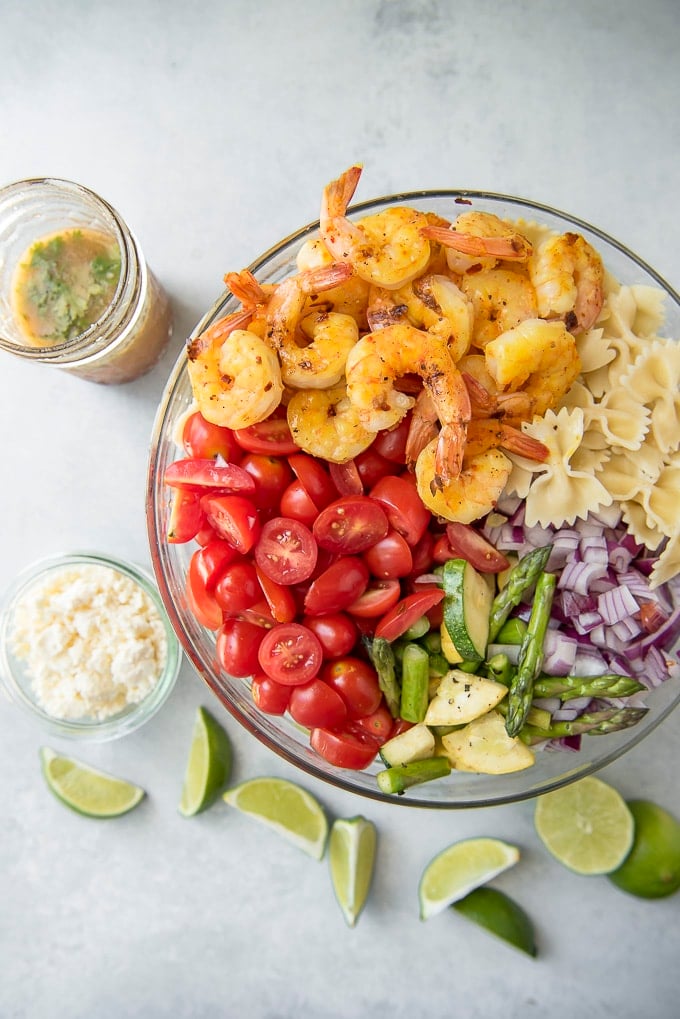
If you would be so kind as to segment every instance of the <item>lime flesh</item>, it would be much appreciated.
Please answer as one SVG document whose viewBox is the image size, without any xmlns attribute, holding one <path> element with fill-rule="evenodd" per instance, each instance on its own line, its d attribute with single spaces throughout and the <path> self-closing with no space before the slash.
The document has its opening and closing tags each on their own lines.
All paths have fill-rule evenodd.
<svg viewBox="0 0 680 1019">
<path fill-rule="evenodd" d="M 259 822 L 276 831 L 283 837 L 319 861 L 324 854 L 328 833 L 328 820 L 319 802 L 308 792 L 290 781 L 278 778 L 264 777 L 246 781 L 222 794 L 224 801 Z"/>
<path fill-rule="evenodd" d="M 633 817 L 625 802 L 618 792 L 600 779 L 590 776 L 540 796 L 536 803 L 534 819 L 537 833 L 550 853 L 563 865 L 575 872 L 584 875 L 607 874 L 619 867 L 632 847 L 634 826 Z"/>
<path fill-rule="evenodd" d="M 347 819 L 337 819 L 332 825 L 328 845 L 329 864 L 332 882 L 336 897 L 347 923 L 350 927 L 354 926 L 367 900 L 373 875 L 377 843 L 377 834 L 374 824 L 361 816 Z"/>
<path fill-rule="evenodd" d="M 674 816 L 654 803 L 644 800 L 630 800 L 628 805 L 635 822 L 634 841 L 630 852 L 622 864 L 609 877 L 614 884 L 628 893 L 644 898 L 661 898 L 671 895 L 680 889 L 680 824 Z"/>
<path fill-rule="evenodd" d="M 42 748 L 40 752 L 43 773 L 49 788 L 58 799 L 80 814 L 95 818 L 112 818 L 126 813 L 138 805 L 145 795 L 144 790 L 133 784 L 92 768 L 78 761 L 57 755 L 50 748 Z"/>
<path fill-rule="evenodd" d="M 186 817 L 193 816 L 206 809 L 216 800 L 228 781 L 231 772 L 232 752 L 230 740 L 223 728 L 206 709 L 199 706 L 196 715 L 179 807 L 180 813 Z"/>
<path fill-rule="evenodd" d="M 423 921 L 442 911 L 453 902 L 463 898 L 474 889 L 491 880 L 500 873 L 516 863 L 519 858 L 519 849 L 498 839 L 482 837 L 464 840 L 455 843 L 437 855 L 427 866 L 423 872 L 419 887 L 420 916 Z"/>
<path fill-rule="evenodd" d="M 468 918 L 529 955 L 536 956 L 537 952 L 533 923 L 522 907 L 507 895 L 499 890 L 488 887 L 479 887 L 457 902 L 453 903 L 453 908 Z"/>
</svg>

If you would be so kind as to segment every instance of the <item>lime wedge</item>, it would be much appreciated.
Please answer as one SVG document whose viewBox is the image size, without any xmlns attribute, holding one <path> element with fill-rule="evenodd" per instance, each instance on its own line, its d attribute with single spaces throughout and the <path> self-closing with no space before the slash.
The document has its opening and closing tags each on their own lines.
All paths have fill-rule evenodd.
<svg viewBox="0 0 680 1019">
<path fill-rule="evenodd" d="M 40 752 L 43 773 L 49 788 L 57 798 L 80 814 L 96 818 L 109 818 L 119 816 L 131 810 L 138 805 L 145 795 L 144 790 L 130 783 L 94 769 L 75 760 L 60 756 L 48 748 L 42 748 Z"/>
<path fill-rule="evenodd" d="M 225 802 L 263 824 L 273 829 L 290 842 L 317 860 L 323 857 L 328 835 L 328 821 L 323 809 L 317 800 L 308 792 L 290 781 L 269 776 L 246 781 L 226 791 L 223 795 Z"/>
<path fill-rule="evenodd" d="M 680 824 L 674 816 L 656 804 L 645 800 L 630 800 L 627 804 L 633 816 L 635 824 L 634 841 L 630 852 L 622 864 L 608 876 L 611 881 L 626 892 L 644 898 L 663 898 L 680 890 Z"/>
<path fill-rule="evenodd" d="M 480 887 L 475 889 L 462 899 L 453 903 L 453 908 L 497 936 L 505 940 L 522 951 L 532 956 L 537 955 L 533 923 L 522 907 L 500 890 L 489 887 Z"/>
<path fill-rule="evenodd" d="M 375 826 L 361 815 L 346 819 L 336 819 L 331 827 L 328 848 L 331 879 L 338 903 L 349 926 L 354 927 L 367 899 L 373 874 L 377 843 L 377 835 Z"/>
<path fill-rule="evenodd" d="M 179 807 L 180 813 L 186 817 L 191 817 L 206 809 L 215 801 L 228 781 L 231 771 L 232 753 L 230 740 L 222 727 L 205 708 L 199 707 L 197 711 Z"/>
<path fill-rule="evenodd" d="M 634 823 L 632 814 L 620 794 L 600 779 L 590 776 L 539 797 L 535 809 L 535 826 L 539 836 L 551 854 L 567 868 L 584 875 L 607 874 L 619 867 L 631 849 L 634 835 Z"/>
<path fill-rule="evenodd" d="M 453 844 L 433 858 L 423 872 L 419 887 L 420 917 L 424 921 L 435 915 L 479 886 L 486 883 L 518 861 L 520 852 L 516 847 L 496 838 L 483 837 L 459 841 Z"/>
</svg>

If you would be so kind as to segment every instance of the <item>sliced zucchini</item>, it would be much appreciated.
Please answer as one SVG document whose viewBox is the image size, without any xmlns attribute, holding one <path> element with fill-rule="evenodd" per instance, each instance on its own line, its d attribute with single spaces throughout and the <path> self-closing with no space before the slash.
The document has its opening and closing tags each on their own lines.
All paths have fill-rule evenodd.
<svg viewBox="0 0 680 1019">
<path fill-rule="evenodd" d="M 486 713 L 497 705 L 508 692 L 508 688 L 502 684 L 490 679 L 454 669 L 441 679 L 435 695 L 430 702 L 424 720 L 426 725 L 443 726 L 465 724 Z"/>
<path fill-rule="evenodd" d="M 466 559 L 452 559 L 445 564 L 443 572 L 443 583 L 445 594 L 443 605 L 443 616 L 445 627 L 456 651 L 464 661 L 480 661 L 484 659 L 488 640 L 490 611 L 494 596 L 492 587 L 485 576 L 477 571 Z"/>
<path fill-rule="evenodd" d="M 401 766 L 419 760 L 427 759 L 433 756 L 435 745 L 435 737 L 422 722 L 389 740 L 380 748 L 379 754 L 386 767 Z"/>
<path fill-rule="evenodd" d="M 450 664 L 457 665 L 464 660 L 457 650 L 451 638 L 444 622 L 442 622 L 440 630 L 441 642 L 441 647 L 442 653 Z"/>
<path fill-rule="evenodd" d="M 507 734 L 503 717 L 496 711 L 491 711 L 471 722 L 463 728 L 442 737 L 441 744 L 454 768 L 461 771 L 489 774 L 506 774 L 526 769 L 534 764 L 534 753 L 517 737 L 511 737 Z"/>
</svg>

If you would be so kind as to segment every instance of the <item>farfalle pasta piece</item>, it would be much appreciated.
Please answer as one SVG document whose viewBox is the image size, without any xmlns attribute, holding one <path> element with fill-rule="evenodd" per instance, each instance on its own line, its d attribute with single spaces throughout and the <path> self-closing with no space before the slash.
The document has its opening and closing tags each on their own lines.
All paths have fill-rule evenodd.
<svg viewBox="0 0 680 1019">
<path fill-rule="evenodd" d="M 592 419 L 597 421 L 598 426 L 609 444 L 631 450 L 639 449 L 649 428 L 650 411 L 630 393 L 620 387 L 607 392 L 597 406 L 597 417 Z"/>
<path fill-rule="evenodd" d="M 664 534 L 670 536 L 680 531 L 680 455 L 675 458 L 675 462 L 668 463 L 663 466 L 655 483 L 646 490 L 640 500 L 648 516 L 648 524 L 659 529 Z"/>
<path fill-rule="evenodd" d="M 680 344 L 672 340 L 664 339 L 652 342 L 638 357 L 621 379 L 621 384 L 631 396 L 650 408 L 650 427 L 659 448 L 665 454 L 680 445 Z"/>
<path fill-rule="evenodd" d="M 671 579 L 680 572 L 680 534 L 676 533 L 668 541 L 662 550 L 657 560 L 652 569 L 650 577 L 650 588 L 653 589 L 657 587 Z"/>
<path fill-rule="evenodd" d="M 601 506 L 609 506 L 612 501 L 611 495 L 591 471 L 575 469 L 570 461 L 580 446 L 584 431 L 584 415 L 580 408 L 563 408 L 556 414 L 552 411 L 547 411 L 544 417 L 523 425 L 523 430 L 546 445 L 550 452 L 547 462 L 532 465 L 529 469 L 534 474 L 525 497 L 525 519 L 528 526 L 573 524 L 577 518 L 584 518 L 592 511 Z M 526 471 L 527 460 L 518 465 Z M 518 459 L 512 455 L 513 463 Z"/>
<path fill-rule="evenodd" d="M 603 338 L 605 330 L 601 327 L 594 327 L 582 333 L 576 337 L 577 348 L 581 361 L 581 371 L 584 376 L 605 368 L 616 357 L 616 351 Z"/>
<path fill-rule="evenodd" d="M 658 549 L 666 536 L 657 527 L 649 524 L 647 511 L 637 498 L 621 502 L 622 518 L 634 540 L 645 546 L 652 552 Z"/>
<path fill-rule="evenodd" d="M 632 330 L 637 336 L 652 337 L 656 335 L 663 324 L 665 319 L 664 303 L 666 299 L 665 293 L 658 287 L 641 284 L 634 284 L 629 287 L 635 301 L 636 309 L 635 315 L 631 325 Z"/>
</svg>

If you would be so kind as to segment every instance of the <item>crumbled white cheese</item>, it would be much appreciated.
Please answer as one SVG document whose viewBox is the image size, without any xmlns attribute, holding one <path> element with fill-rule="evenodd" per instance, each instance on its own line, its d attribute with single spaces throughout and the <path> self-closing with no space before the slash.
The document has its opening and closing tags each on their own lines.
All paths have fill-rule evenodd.
<svg viewBox="0 0 680 1019">
<path fill-rule="evenodd" d="M 91 564 L 74 564 L 50 572 L 45 578 L 29 588 L 16 607 L 11 641 L 14 655 L 24 662 L 38 705 L 52 717 L 68 720 L 105 719 L 144 699 L 156 685 L 164 669 L 167 652 L 166 633 L 158 609 L 147 593 L 131 578 L 108 566 Z"/>
</svg>

